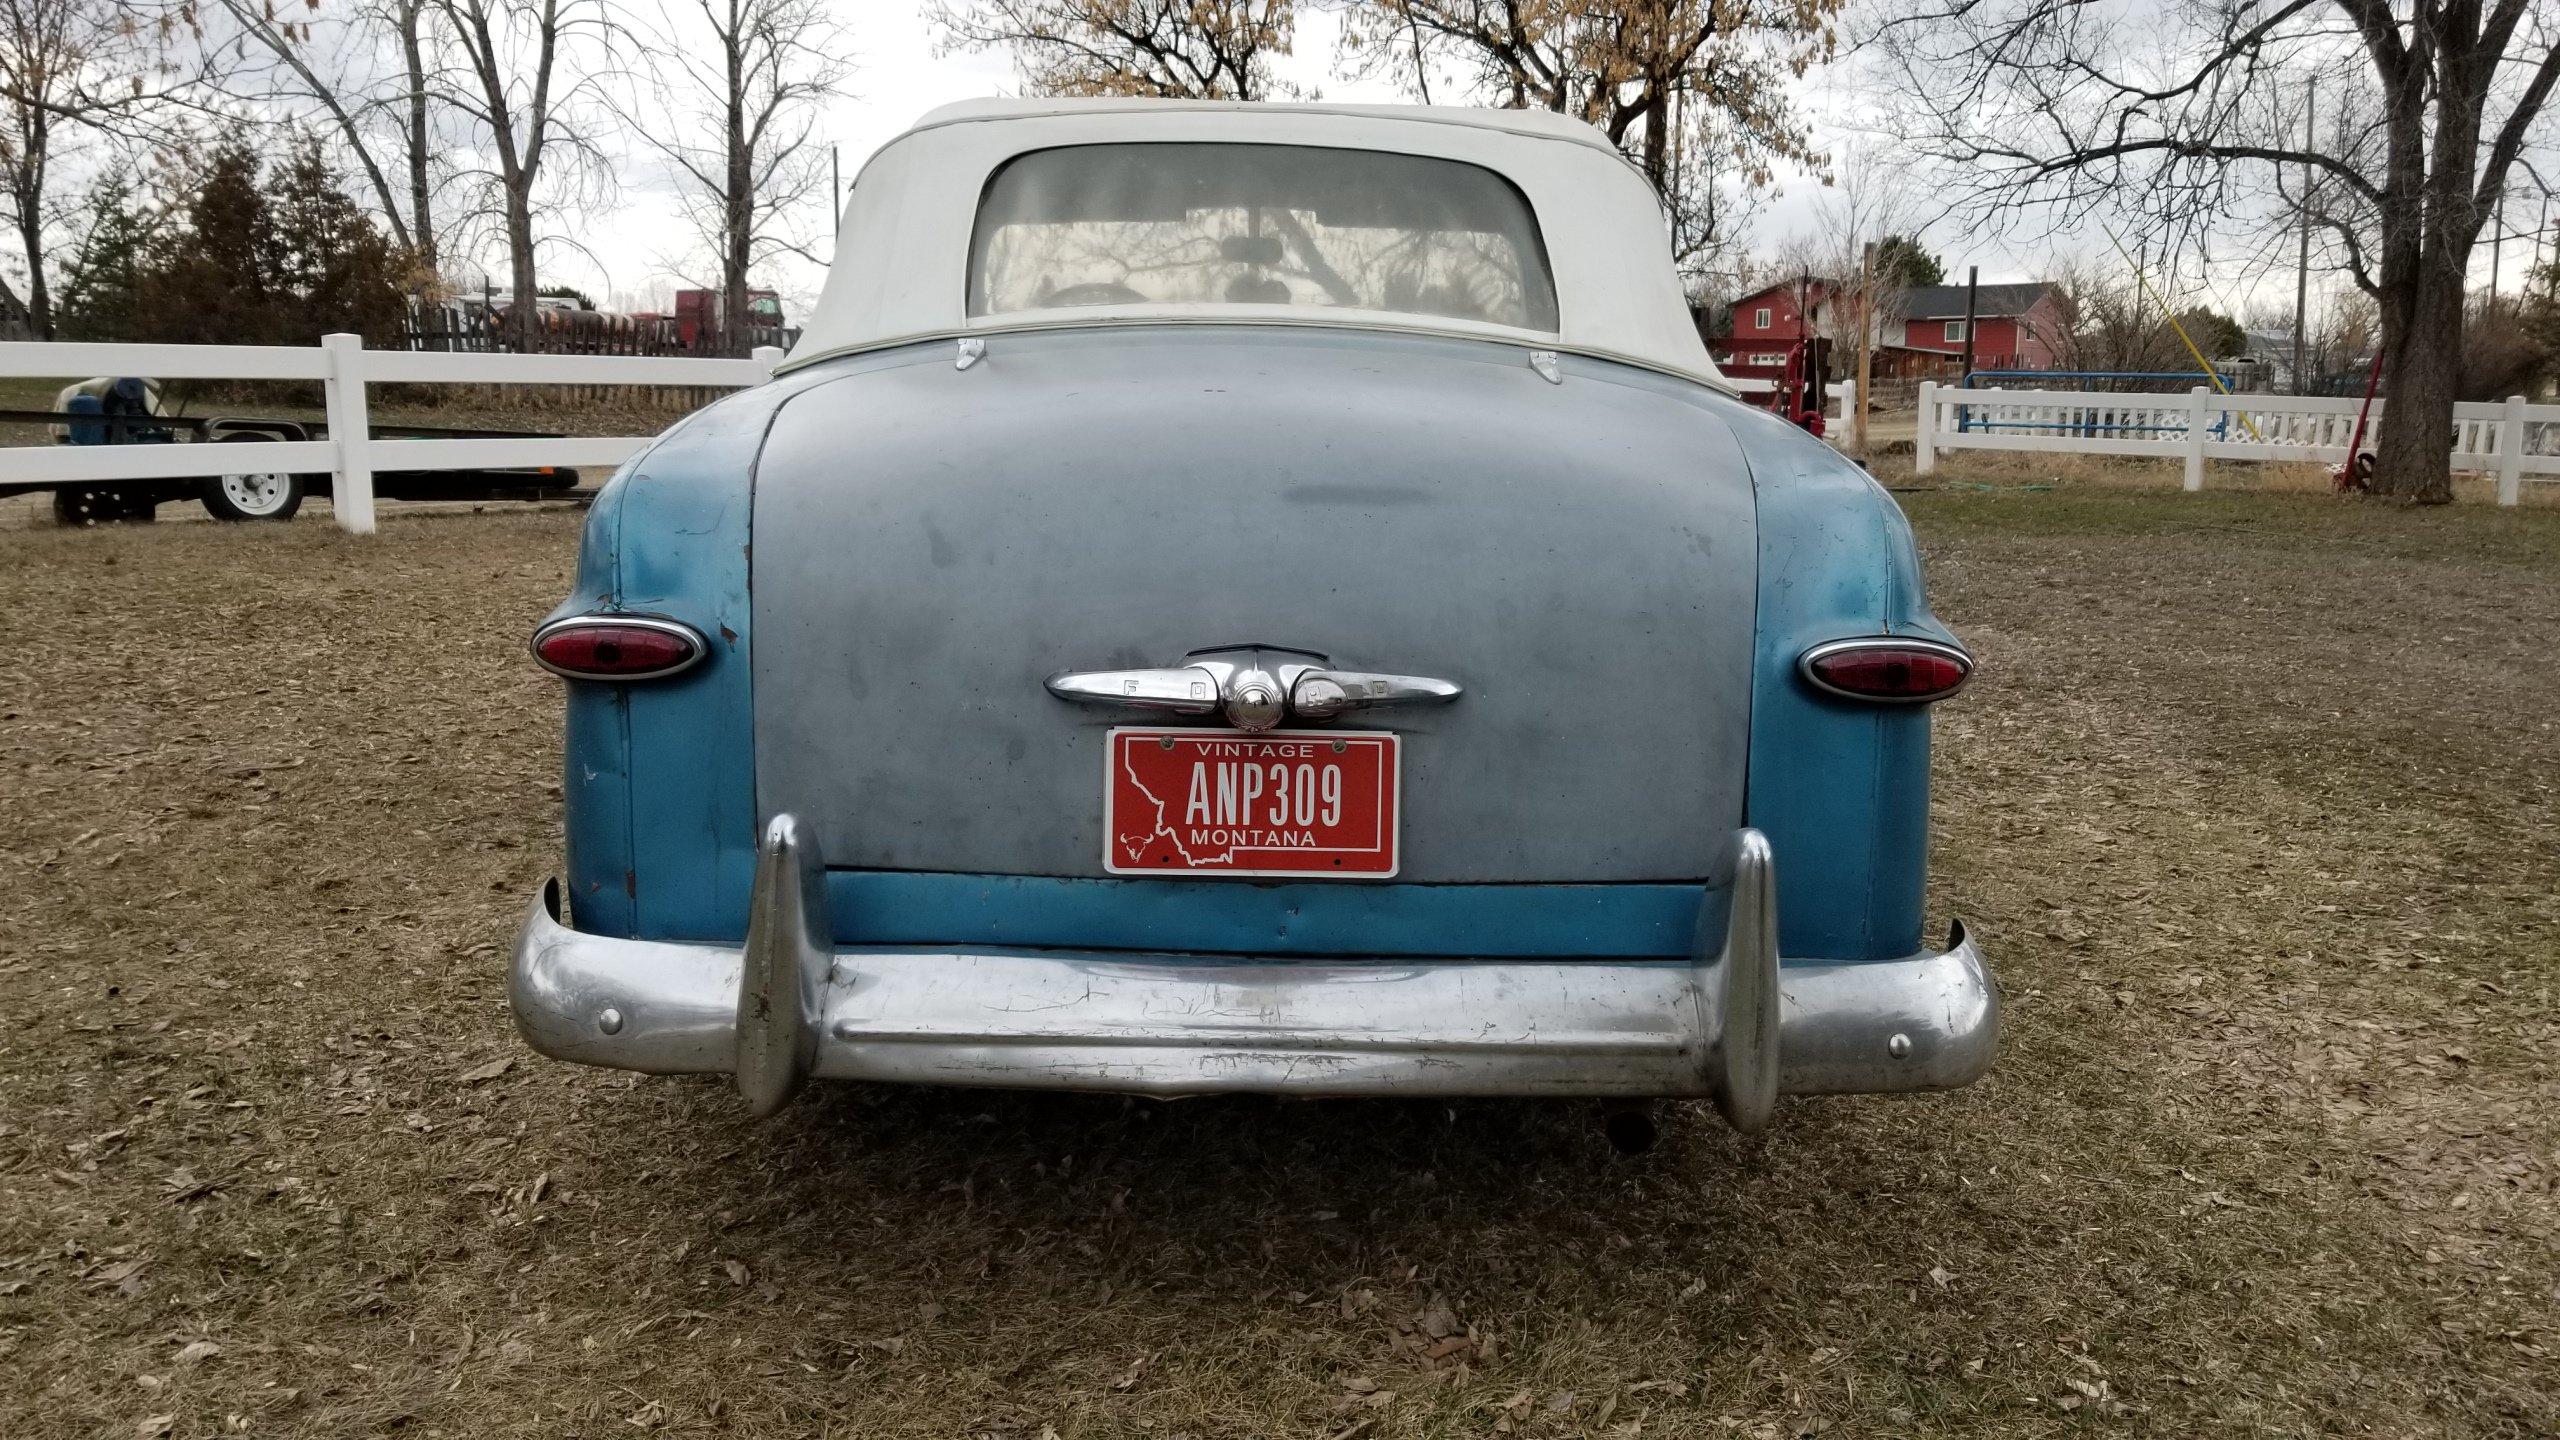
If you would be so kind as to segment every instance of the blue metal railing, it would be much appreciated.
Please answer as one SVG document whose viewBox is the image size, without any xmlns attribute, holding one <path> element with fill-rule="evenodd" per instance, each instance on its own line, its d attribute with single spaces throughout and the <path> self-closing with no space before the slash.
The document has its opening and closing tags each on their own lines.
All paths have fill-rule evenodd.
<svg viewBox="0 0 2560 1440">
<path fill-rule="evenodd" d="M 2056 381 L 2079 381 L 2084 393 L 2133 397 L 2158 393 L 2163 400 L 2174 398 L 2170 393 L 2141 390 L 2096 390 L 2095 384 L 2144 384 L 2179 383 L 2191 388 L 2198 380 L 2217 382 L 2226 392 L 2232 385 L 2231 376 L 2203 371 L 2144 372 L 2011 370 L 1979 370 L 1966 373 L 1960 389 L 1990 389 L 1979 381 L 2034 381 L 2041 387 Z M 2004 430 L 2039 430 L 2090 437 L 2112 434 L 2186 434 L 2188 424 L 2100 422 L 2094 419 L 2003 421 L 1973 418 L 1969 404 L 1956 406 L 1956 429 L 1960 432 Z M 2219 413 L 2207 432 L 2218 440 L 2223 438 L 2231 422 L 2227 408 Z"/>
<path fill-rule="evenodd" d="M 2069 380 L 2082 382 L 2084 390 L 2093 382 L 2173 383 L 2190 387 L 2201 379 L 2210 386 L 2218 381 L 2223 389 L 2231 389 L 2234 383 L 2232 375 L 2208 371 L 2142 372 L 2015 370 L 1978 370 L 1967 373 L 1962 388 L 1980 388 L 1976 382 L 1984 380 L 2015 380 L 2045 382 Z M 2131 393 L 2148 393 L 2138 390 Z"/>
</svg>

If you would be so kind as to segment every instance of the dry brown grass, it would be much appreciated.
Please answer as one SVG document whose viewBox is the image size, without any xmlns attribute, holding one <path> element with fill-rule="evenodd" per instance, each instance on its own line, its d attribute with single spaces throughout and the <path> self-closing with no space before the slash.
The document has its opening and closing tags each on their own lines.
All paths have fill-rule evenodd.
<svg viewBox="0 0 2560 1440">
<path fill-rule="evenodd" d="M 1986 656 L 1984 683 L 1942 714 L 1936 897 L 1978 923 L 2007 986 L 2008 1041 L 1992 1077 L 1947 1098 L 1794 1102 L 1759 1142 L 1683 1108 L 1654 1155 L 1618 1160 L 1572 1105 L 1179 1102 L 832 1088 L 751 1129 L 721 1086 L 566 1070 L 525 1056 L 504 1011 L 503 945 L 557 849 L 555 694 L 521 657 L 520 636 L 567 584 L 574 514 L 392 515 L 371 543 L 317 525 L 0 533 L 0 1038 L 0 1410 L 9 1436 L 808 1434 L 927 1437 L 1978 1434 L 2542 1435 L 2560 1423 L 2560 1205 L 2555 1205 L 2560 854 L 2555 802 L 2560 515 L 2078 485 L 1910 495 L 1940 609 Z"/>
</svg>

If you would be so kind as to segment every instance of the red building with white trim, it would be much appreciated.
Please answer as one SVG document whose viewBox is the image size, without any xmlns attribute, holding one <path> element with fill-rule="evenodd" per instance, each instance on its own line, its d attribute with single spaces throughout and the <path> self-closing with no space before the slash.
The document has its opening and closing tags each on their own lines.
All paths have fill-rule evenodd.
<svg viewBox="0 0 2560 1440">
<path fill-rule="evenodd" d="M 1978 369 L 2055 369 L 2061 362 L 2070 328 L 2055 287 L 2043 282 L 1979 285 L 1974 296 L 1973 368 Z M 1911 349 L 1960 356 L 1965 352 L 1966 287 L 1960 284 L 1915 287 L 1903 296 L 1900 342 Z"/>
<path fill-rule="evenodd" d="M 1808 324 L 1815 335 L 1823 335 L 1835 289 L 1828 281 L 1790 279 L 1744 295 L 1734 302 L 1724 334 L 1706 337 L 1712 359 L 1720 370 L 1758 371 L 1784 366 L 1788 350 L 1807 334 Z"/>
</svg>

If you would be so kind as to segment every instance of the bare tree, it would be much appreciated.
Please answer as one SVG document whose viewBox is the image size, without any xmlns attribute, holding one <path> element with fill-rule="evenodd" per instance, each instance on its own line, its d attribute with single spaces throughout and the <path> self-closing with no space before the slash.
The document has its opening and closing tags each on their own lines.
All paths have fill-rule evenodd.
<svg viewBox="0 0 2560 1440">
<path fill-rule="evenodd" d="M 1945 167 L 1952 196 L 2006 220 L 2038 212 L 2058 224 L 2114 210 L 2193 253 L 2207 254 L 2238 225 L 2286 235 L 2306 216 L 2380 311 L 2391 419 L 2380 435 L 2375 489 L 2414 502 L 2450 500 L 2451 430 L 2471 252 L 2560 78 L 2560 16 L 2536 0 L 2197 0 L 2165 10 L 2122 11 L 2068 0 L 1939 0 L 1887 22 L 1879 38 L 1897 73 L 1890 90 L 1902 103 L 1896 126 Z M 2315 89 L 2326 121 L 2323 139 L 2306 140 Z"/>
<path fill-rule="evenodd" d="M 1675 250 L 1691 273 L 1712 269 L 1725 257 L 1754 197 L 1767 189 L 1780 162 L 1820 170 L 1822 166 L 1788 91 L 1813 64 L 1830 56 L 1841 0 L 1349 0 L 1344 44 L 1355 65 L 1394 72 L 1425 97 L 1434 61 L 1452 64 L 1468 77 L 1470 95 L 1485 103 L 1571 114 L 1600 128 L 1635 161 L 1665 200 L 1675 225 Z"/>
<path fill-rule="evenodd" d="M 414 286 L 432 283 L 441 258 L 436 218 L 434 78 L 430 73 L 432 0 L 376 0 L 333 20 L 281 13 L 267 0 L 215 0 L 238 34 L 238 43 L 264 63 L 237 72 L 234 91 L 251 100 L 311 106 L 364 181 L 395 243 L 410 255 Z"/>
<path fill-rule="evenodd" d="M 509 324 L 519 349 L 537 346 L 537 212 L 589 199 L 612 175 L 612 157 L 595 138 L 609 112 L 604 91 L 619 27 L 605 0 L 431 0 L 460 63 L 451 103 L 475 124 L 491 192 L 514 299 Z"/>
<path fill-rule="evenodd" d="M 1273 58 L 1289 54 L 1294 31 L 1295 0 L 934 0 L 926 12 L 952 46 L 969 50 L 1008 49 L 1029 88 L 1041 94 L 1251 100 L 1279 99 L 1289 93 L 1272 75 Z"/>
<path fill-rule="evenodd" d="M 2146 372 L 2193 372 L 2193 362 L 2155 300 L 2133 273 L 2121 266 L 2068 265 L 2053 273 L 2053 282 L 2061 289 L 2070 327 L 2058 348 L 2070 368 L 2103 371 Z"/>
<path fill-rule="evenodd" d="M 50 340 L 54 332 L 49 236 L 69 203 L 56 191 L 65 150 L 97 135 L 133 135 L 166 119 L 164 111 L 200 86 L 211 71 L 191 7 L 112 0 L 0 0 L 0 215 L 25 264 L 24 295 L 0 278 L 0 327 Z"/>
<path fill-rule="evenodd" d="M 819 113 L 826 99 L 841 94 L 853 70 L 827 0 L 691 0 L 691 11 L 650 46 L 649 93 L 654 118 L 634 117 L 631 128 L 673 168 L 680 182 L 685 213 L 716 260 L 724 346 L 736 348 L 749 313 L 750 273 L 779 253 L 817 258 L 791 226 L 815 201 L 833 202 L 824 150 L 814 142 Z"/>
<path fill-rule="evenodd" d="M 1902 172 L 1879 153 L 1859 153 L 1843 163 L 1812 203 L 1814 221 L 1800 243 L 1787 250 L 1803 270 L 1835 282 L 1844 292 L 1827 317 L 1826 335 L 1854 344 L 1862 315 L 1874 327 L 1899 319 L 1908 287 L 1894 266 L 1880 266 L 1868 275 L 1867 250 L 1895 236 L 1906 236 L 1916 229 L 1922 207 Z"/>
</svg>

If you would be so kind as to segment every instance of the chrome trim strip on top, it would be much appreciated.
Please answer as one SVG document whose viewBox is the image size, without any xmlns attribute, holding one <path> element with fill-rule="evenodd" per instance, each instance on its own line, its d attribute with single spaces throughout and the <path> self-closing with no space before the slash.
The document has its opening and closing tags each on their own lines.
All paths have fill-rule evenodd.
<svg viewBox="0 0 2560 1440">
<path fill-rule="evenodd" d="M 683 622 L 656 615 L 595 612 L 552 620 L 536 628 L 527 644 L 534 660 L 542 668 L 565 679 L 594 683 L 615 684 L 665 678 L 688 671 L 709 656 L 708 639 L 702 632 Z M 646 629 L 676 637 L 688 644 L 688 656 L 675 664 L 653 670 L 610 676 L 583 674 L 552 665 L 539 651 L 544 638 L 566 631 L 607 627 Z"/>
</svg>

